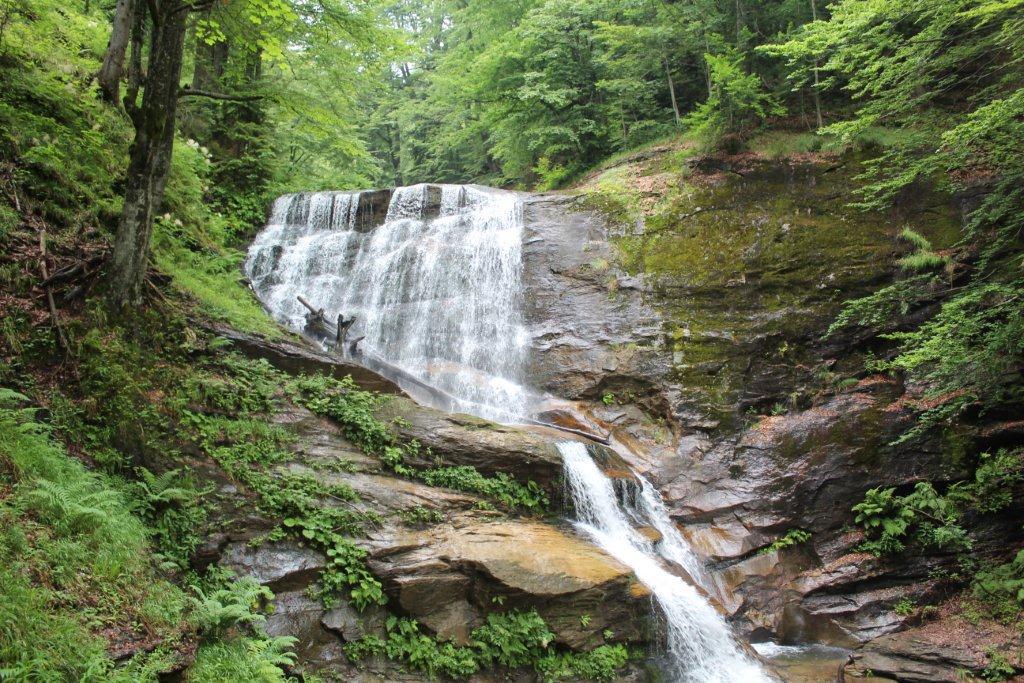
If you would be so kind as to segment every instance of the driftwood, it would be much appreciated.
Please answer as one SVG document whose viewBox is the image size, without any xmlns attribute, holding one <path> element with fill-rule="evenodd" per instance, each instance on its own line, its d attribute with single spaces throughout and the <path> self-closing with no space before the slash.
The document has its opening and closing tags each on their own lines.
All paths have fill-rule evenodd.
<svg viewBox="0 0 1024 683">
<path fill-rule="evenodd" d="M 52 323 L 55 329 L 60 344 L 66 353 L 70 351 L 70 347 L 59 319 L 52 290 L 48 284 L 44 284 L 50 279 L 47 264 L 46 235 L 45 228 L 40 227 L 39 232 L 40 266 L 41 275 L 43 280 L 43 288 L 46 295 Z"/>
<path fill-rule="evenodd" d="M 310 315 L 316 320 L 321 323 L 326 321 L 324 311 L 324 309 L 315 309 L 312 304 L 301 295 L 298 295 L 296 298 L 304 307 L 308 309 Z"/>
<path fill-rule="evenodd" d="M 354 323 L 356 319 L 354 316 L 350 319 L 346 321 L 343 314 L 339 313 L 337 317 L 336 336 L 335 341 L 338 346 L 343 346 L 349 330 Z"/>
</svg>

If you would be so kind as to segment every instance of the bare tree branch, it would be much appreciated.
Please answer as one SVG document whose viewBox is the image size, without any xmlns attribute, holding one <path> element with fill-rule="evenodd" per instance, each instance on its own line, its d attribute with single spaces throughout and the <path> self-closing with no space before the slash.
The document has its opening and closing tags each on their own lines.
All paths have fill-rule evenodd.
<svg viewBox="0 0 1024 683">
<path fill-rule="evenodd" d="M 216 100 L 235 101 L 256 101 L 266 99 L 267 96 L 262 94 L 236 95 L 184 88 L 179 91 L 179 97 L 203 97 Z"/>
</svg>

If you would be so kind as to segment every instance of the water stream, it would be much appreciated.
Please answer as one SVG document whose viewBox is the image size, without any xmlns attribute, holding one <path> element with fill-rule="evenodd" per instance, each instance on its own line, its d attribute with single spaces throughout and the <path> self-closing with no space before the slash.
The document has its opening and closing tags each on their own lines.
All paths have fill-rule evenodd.
<svg viewBox="0 0 1024 683">
<path fill-rule="evenodd" d="M 277 319 L 300 332 L 305 325 L 305 308 L 296 300 L 299 294 L 331 316 L 357 317 L 350 336 L 364 336 L 358 362 L 384 361 L 453 398 L 455 409 L 506 423 L 529 420 L 536 395 L 522 385 L 529 338 L 521 318 L 523 216 L 516 193 L 472 186 L 418 185 L 394 190 L 382 225 L 371 228 L 360 224 L 360 193 L 326 192 L 283 196 L 276 201 L 268 224 L 251 246 L 245 268 L 258 296 Z M 715 594 L 704 568 L 673 524 L 656 489 L 640 476 L 620 500 L 610 479 L 595 465 L 582 442 L 559 443 L 578 530 L 633 571 L 651 591 L 666 620 L 666 674 L 671 680 L 701 683 L 768 681 L 760 666 L 738 646 L 726 624 L 704 593 L 679 575 L 685 573 L 696 586 Z M 656 530 L 661 539 L 652 543 L 637 528 L 647 526 Z"/>
<path fill-rule="evenodd" d="M 663 560 L 670 560 L 686 570 L 694 581 L 699 583 L 705 572 L 671 521 L 651 485 L 641 478 L 642 494 L 635 500 L 620 501 L 612 481 L 598 467 L 582 442 L 569 441 L 558 444 L 565 466 L 566 483 L 574 505 L 577 528 L 609 554 L 632 569 L 640 581 L 651 590 L 665 617 L 669 674 L 675 680 L 697 683 L 724 683 L 769 681 L 757 663 L 739 648 L 723 618 L 697 588 L 667 568 Z M 655 527 L 663 536 L 656 544 L 637 531 L 636 525 Z"/>
</svg>

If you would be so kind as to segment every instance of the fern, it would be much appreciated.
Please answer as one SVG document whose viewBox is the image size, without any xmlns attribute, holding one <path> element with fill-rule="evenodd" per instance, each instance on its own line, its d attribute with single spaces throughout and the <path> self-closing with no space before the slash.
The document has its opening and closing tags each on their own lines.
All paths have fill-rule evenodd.
<svg viewBox="0 0 1024 683">
<path fill-rule="evenodd" d="M 193 588 L 198 597 L 191 599 L 193 621 L 208 640 L 220 638 L 231 628 L 240 626 L 255 627 L 265 623 L 266 617 L 258 611 L 262 602 L 273 598 L 273 593 L 251 577 L 245 577 L 205 592 L 199 587 Z"/>
</svg>

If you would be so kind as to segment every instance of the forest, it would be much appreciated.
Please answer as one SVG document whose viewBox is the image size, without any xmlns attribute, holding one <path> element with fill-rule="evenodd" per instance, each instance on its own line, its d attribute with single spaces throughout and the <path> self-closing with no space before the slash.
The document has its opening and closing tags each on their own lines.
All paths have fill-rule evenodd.
<svg viewBox="0 0 1024 683">
<path fill-rule="evenodd" d="M 652 549 L 664 550 L 681 529 L 711 571 L 737 593 L 712 596 L 740 663 L 762 662 L 767 680 L 834 680 L 836 661 L 809 675 L 789 668 L 745 643 L 841 648 L 858 673 L 891 680 L 1012 680 L 1024 674 L 1024 0 L 0 0 L 0 680 L 186 680 L 186 681 L 466 679 L 526 675 L 522 680 L 740 680 L 696 669 L 674 671 L 651 628 L 630 626 L 638 585 L 645 604 L 668 605 L 635 567 L 562 599 L 502 578 L 486 557 L 460 557 L 459 526 L 491 532 L 500 524 L 562 539 L 545 545 L 577 549 L 585 520 L 573 518 L 572 460 L 523 426 L 560 429 L 599 442 L 597 462 L 664 497 L 671 535 L 645 510 Z M 569 421 L 548 406 L 510 421 L 458 404 L 458 388 L 442 387 L 463 411 L 422 401 L 404 382 L 433 386 L 433 376 L 388 357 L 404 374 L 351 358 L 374 350 L 373 330 L 340 361 L 344 309 L 334 347 L 306 341 L 259 288 L 279 285 L 289 250 L 313 232 L 317 197 L 351 212 L 346 240 L 393 223 L 400 190 L 390 190 L 373 227 L 369 190 L 425 184 L 422 244 L 440 250 L 425 212 L 519 196 L 515 318 L 473 328 L 517 336 L 524 359 L 516 381 L 578 405 Z M 783 606 L 748 589 L 749 568 L 769 558 L 773 579 L 806 588 L 844 561 L 856 590 L 874 591 L 846 622 L 806 606 L 804 631 Z M 819 482 L 798 464 L 821 454 L 848 478 L 758 509 L 732 481 L 769 470 L 788 487 L 796 479 Z M 969 654 L 944 639 L 936 654 L 870 648 L 891 634 L 973 629 Z M 269 568 L 244 560 L 246 549 L 284 544 L 316 570 Z M 391 531 L 422 535 L 427 579 L 390 557 L 408 551 Z M 282 228 L 272 265 L 260 272 L 256 252 L 267 231 Z M 699 543 L 686 527 L 737 535 L 729 549 Z M 422 288 L 467 286 L 458 261 Z M 776 470 L 752 461 L 778 430 Z M 406 242 L 381 246 L 351 263 L 381 263 Z M 316 606 L 316 650 L 297 614 Z M 491 294 L 458 290 L 466 319 L 477 315 L 473 297 Z M 533 276 L 529 261 L 546 239 L 544 276 Z M 328 440 L 344 455 L 326 464 L 313 461 Z M 423 607 L 456 584 L 468 596 Z M 430 358 L 430 373 L 471 357 Z M 350 274 L 368 290 L 389 276 Z M 708 493 L 720 450 L 722 487 Z M 488 213 L 482 230 L 507 229 Z"/>
</svg>

